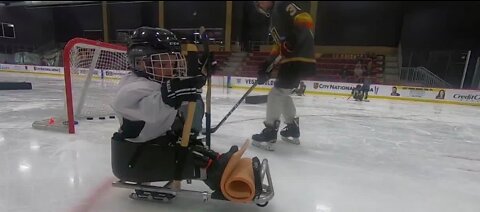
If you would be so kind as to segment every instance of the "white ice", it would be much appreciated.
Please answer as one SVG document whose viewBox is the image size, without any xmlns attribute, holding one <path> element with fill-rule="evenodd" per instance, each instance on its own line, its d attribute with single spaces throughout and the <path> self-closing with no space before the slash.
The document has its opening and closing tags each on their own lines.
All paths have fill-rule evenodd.
<svg viewBox="0 0 480 212">
<path fill-rule="evenodd" d="M 294 97 L 301 126 L 301 146 L 278 141 L 274 152 L 264 151 L 251 146 L 245 155 L 269 159 L 276 197 L 265 208 L 249 205 L 212 200 L 204 204 L 200 198 L 178 198 L 169 203 L 156 203 L 129 199 L 130 190 L 110 187 L 113 178 L 110 157 L 110 137 L 119 125 L 116 120 L 81 122 L 74 135 L 32 129 L 31 125 L 33 121 L 47 118 L 63 107 L 62 79 L 16 74 L 0 73 L 0 81 L 31 81 L 34 90 L 20 91 L 0 91 L 0 211 L 16 212 L 25 211 L 47 212 L 68 211 L 103 211 L 107 212 L 140 211 L 252 211 L 343 212 L 370 212 L 374 211 L 403 212 L 480 212 L 480 112 L 479 107 L 372 99 L 368 102 L 347 101 L 345 97 L 333 96 L 316 96 Z M 253 134 L 262 131 L 266 104 L 256 105 L 242 104 L 212 137 L 212 148 L 222 153 L 232 145 L 240 145 Z M 245 91 L 213 88 L 212 120 L 213 126 L 221 119 Z M 204 190 L 208 188 L 200 182 L 194 182 L 189 188 Z M 89 95 L 97 95 L 96 91 Z"/>
</svg>

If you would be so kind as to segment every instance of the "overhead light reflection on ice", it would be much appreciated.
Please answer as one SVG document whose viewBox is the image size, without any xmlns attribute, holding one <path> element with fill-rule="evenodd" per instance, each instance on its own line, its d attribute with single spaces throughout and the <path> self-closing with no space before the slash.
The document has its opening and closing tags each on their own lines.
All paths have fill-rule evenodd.
<svg viewBox="0 0 480 212">
<path fill-rule="evenodd" d="M 72 185 L 75 185 L 79 183 L 80 179 L 77 177 L 70 177 L 69 180 Z"/>
<path fill-rule="evenodd" d="M 19 166 L 19 171 L 22 172 L 26 172 L 30 170 L 31 169 L 31 165 L 25 162 L 22 162 Z"/>
<path fill-rule="evenodd" d="M 316 212 L 331 212 L 331 208 L 322 204 L 317 204 L 316 207 Z"/>
<path fill-rule="evenodd" d="M 30 144 L 30 149 L 33 151 L 38 151 L 40 148 L 40 146 L 37 141 L 32 141 Z"/>
</svg>

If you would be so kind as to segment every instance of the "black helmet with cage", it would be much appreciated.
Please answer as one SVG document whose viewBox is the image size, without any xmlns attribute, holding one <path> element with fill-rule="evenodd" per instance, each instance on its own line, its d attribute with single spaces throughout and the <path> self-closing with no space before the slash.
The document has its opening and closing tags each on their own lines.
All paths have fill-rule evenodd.
<svg viewBox="0 0 480 212">
<path fill-rule="evenodd" d="M 140 27 L 133 32 L 128 45 L 127 55 L 130 63 L 135 73 L 155 81 L 161 82 L 173 78 L 183 77 L 187 76 L 187 66 L 185 58 L 182 54 L 180 43 L 175 34 L 168 30 L 162 28 Z"/>
</svg>

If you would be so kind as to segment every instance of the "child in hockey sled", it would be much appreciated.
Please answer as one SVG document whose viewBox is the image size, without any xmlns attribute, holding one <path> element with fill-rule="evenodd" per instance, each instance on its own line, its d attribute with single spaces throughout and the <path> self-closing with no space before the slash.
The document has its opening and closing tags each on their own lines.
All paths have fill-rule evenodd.
<svg viewBox="0 0 480 212">
<path fill-rule="evenodd" d="M 352 89 L 351 96 L 348 98 L 353 97 L 355 101 L 362 101 L 364 97 L 364 94 L 362 89 L 362 85 L 357 85 L 356 87 Z"/>
<path fill-rule="evenodd" d="M 298 87 L 299 88 L 295 88 L 292 90 L 292 94 L 296 94 L 298 96 L 304 96 L 305 94 L 306 86 L 304 82 L 302 81 L 301 81 Z"/>
<path fill-rule="evenodd" d="M 187 77 L 187 64 L 185 57 L 181 54 L 180 45 L 174 34 L 165 29 L 142 27 L 134 31 L 129 44 L 127 54 L 131 65 L 132 73 L 124 77 L 120 82 L 112 107 L 118 115 L 121 129 L 112 136 L 111 145 L 112 168 L 114 175 L 120 180 L 112 184 L 116 187 L 130 188 L 136 191 L 129 196 L 138 199 L 170 200 L 178 195 L 187 194 L 193 194 L 201 196 L 206 200 L 210 198 L 215 199 L 246 203 L 253 202 L 260 206 L 264 206 L 273 198 L 274 193 L 267 160 L 260 161 L 257 157 L 251 158 L 240 158 L 248 146 L 248 142 L 240 149 L 236 146 L 232 146 L 228 152 L 220 154 L 205 146 L 200 139 L 190 138 L 191 127 L 193 120 L 194 102 L 201 98 L 200 94 L 205 83 L 205 79 L 203 75 Z M 181 180 L 186 180 L 188 184 L 193 180 L 202 180 L 213 192 L 181 190 Z M 189 102 L 187 119 L 178 115 L 178 110 L 184 102 Z M 162 187 L 154 186 L 150 183 L 163 181 L 168 182 Z M 212 61 L 204 61 L 200 60 L 200 64 L 194 63 L 199 67 Z"/>
</svg>

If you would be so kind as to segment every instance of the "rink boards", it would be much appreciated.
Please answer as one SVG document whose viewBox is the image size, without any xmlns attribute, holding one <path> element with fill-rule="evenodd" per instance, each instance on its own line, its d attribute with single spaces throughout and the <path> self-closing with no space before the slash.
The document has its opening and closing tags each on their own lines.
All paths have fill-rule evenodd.
<svg viewBox="0 0 480 212">
<path fill-rule="evenodd" d="M 384 85 L 372 84 L 370 87 L 369 98 L 375 98 L 416 101 L 442 103 L 470 105 L 480 106 L 480 90 L 453 89 L 418 87 L 395 85 Z M 358 84 L 354 83 L 347 83 L 316 81 L 309 81 L 305 80 L 306 90 L 306 94 L 334 95 L 349 96 L 352 89 Z M 0 64 L 0 71 L 5 72 L 27 73 L 54 76 L 63 75 L 63 67 L 40 66 L 22 65 Z M 256 78 L 246 77 L 212 76 L 212 85 L 234 88 L 245 89 L 251 87 L 255 82 Z M 117 80 L 129 72 L 121 70 L 106 70 L 94 69 L 94 79 L 108 79 Z M 266 91 L 273 87 L 274 79 L 270 79 L 266 84 L 257 86 L 256 90 L 262 90 Z M 87 69 L 79 70 L 85 73 Z"/>
</svg>

